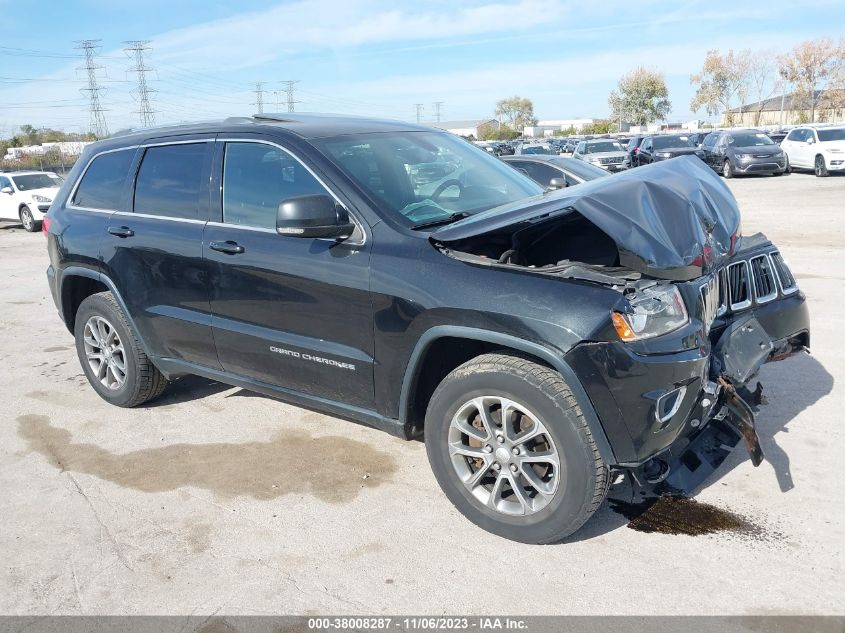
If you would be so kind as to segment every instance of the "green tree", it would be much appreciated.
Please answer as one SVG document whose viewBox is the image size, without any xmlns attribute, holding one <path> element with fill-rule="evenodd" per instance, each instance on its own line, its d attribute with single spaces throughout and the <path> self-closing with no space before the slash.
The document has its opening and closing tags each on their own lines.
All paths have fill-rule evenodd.
<svg viewBox="0 0 845 633">
<path fill-rule="evenodd" d="M 495 112 L 495 116 L 512 130 L 516 130 L 521 134 L 524 127 L 536 124 L 537 120 L 534 115 L 533 108 L 533 103 L 530 99 L 517 96 L 510 97 L 512 98 L 503 99 L 497 102 Z"/>
<path fill-rule="evenodd" d="M 668 97 L 668 91 L 663 73 L 640 66 L 624 75 L 619 81 L 617 88 L 610 93 L 608 101 L 614 121 L 624 121 L 638 125 L 646 125 L 652 122 L 665 119 L 671 110 L 671 103 Z"/>
</svg>

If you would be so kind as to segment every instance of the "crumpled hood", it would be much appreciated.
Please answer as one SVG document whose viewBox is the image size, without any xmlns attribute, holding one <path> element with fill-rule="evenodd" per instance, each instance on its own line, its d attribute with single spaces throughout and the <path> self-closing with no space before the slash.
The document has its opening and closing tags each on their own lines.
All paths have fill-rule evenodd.
<svg viewBox="0 0 845 633">
<path fill-rule="evenodd" d="M 434 241 L 444 243 L 484 234 L 522 223 L 547 220 L 549 216 L 569 214 L 576 210 L 614 240 L 620 252 L 620 264 L 651 277 L 675 280 L 687 280 L 699 277 L 725 261 L 737 247 L 740 225 L 740 213 L 733 194 L 714 172 L 696 156 L 682 156 L 575 186 L 488 210 L 434 231 L 431 236 Z"/>
</svg>

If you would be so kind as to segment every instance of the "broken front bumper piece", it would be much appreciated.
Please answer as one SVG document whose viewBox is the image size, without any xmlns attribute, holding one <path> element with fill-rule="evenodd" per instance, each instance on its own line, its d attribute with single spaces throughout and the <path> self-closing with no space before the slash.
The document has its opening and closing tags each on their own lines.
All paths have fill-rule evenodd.
<svg viewBox="0 0 845 633">
<path fill-rule="evenodd" d="M 760 382 L 751 390 L 747 385 L 764 363 L 771 359 L 776 350 L 775 345 L 754 317 L 750 316 L 733 323 L 725 329 L 713 349 L 710 371 L 711 379 L 705 384 L 703 400 L 713 396 L 713 405 L 705 422 L 697 433 L 681 438 L 664 452 L 630 471 L 642 495 L 674 495 L 689 494 L 702 484 L 712 472 L 718 468 L 740 441 L 743 441 L 754 466 L 759 466 L 765 457 L 755 428 L 755 414 L 761 404 L 765 404 Z"/>
</svg>

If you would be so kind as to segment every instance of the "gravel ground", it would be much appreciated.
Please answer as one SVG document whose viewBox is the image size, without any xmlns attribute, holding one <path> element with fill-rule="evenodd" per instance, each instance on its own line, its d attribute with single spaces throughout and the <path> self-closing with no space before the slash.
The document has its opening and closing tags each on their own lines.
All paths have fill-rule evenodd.
<svg viewBox="0 0 845 633">
<path fill-rule="evenodd" d="M 429 469 L 423 446 L 237 389 L 190 377 L 173 386 L 149 408 L 124 410 L 108 406 L 86 385 L 71 340 L 56 314 L 44 274 L 47 263 L 43 237 L 9 224 L 0 229 L 0 369 L 5 396 L 0 426 L 0 566 L 0 614 L 297 614 L 320 613 L 704 614 L 845 614 L 845 513 L 839 477 L 845 391 L 834 384 L 845 377 L 845 342 L 840 337 L 842 320 L 834 306 L 845 293 L 845 177 L 781 176 L 729 180 L 744 212 L 744 234 L 763 230 L 782 248 L 811 304 L 813 353 L 766 366 L 761 374 L 770 402 L 759 417 L 760 438 L 770 460 L 755 470 L 741 449 L 735 452 L 697 495 L 698 504 L 656 509 L 651 521 L 631 523 L 606 503 L 585 528 L 566 544 L 528 547 L 487 534 L 463 519 L 441 493 Z"/>
</svg>

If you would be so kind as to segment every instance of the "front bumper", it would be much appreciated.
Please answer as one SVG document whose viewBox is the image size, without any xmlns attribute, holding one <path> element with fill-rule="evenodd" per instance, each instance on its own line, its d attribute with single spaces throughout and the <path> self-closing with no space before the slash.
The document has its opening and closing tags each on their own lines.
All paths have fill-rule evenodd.
<svg viewBox="0 0 845 633">
<path fill-rule="evenodd" d="M 805 349 L 809 344 L 809 319 L 804 296 L 799 291 L 789 297 L 769 303 L 762 309 L 736 315 L 729 323 L 710 330 L 715 342 L 698 337 L 697 346 L 686 351 L 663 353 L 637 353 L 622 341 L 582 343 L 567 353 L 566 360 L 581 380 L 600 421 L 620 467 L 637 469 L 658 457 L 667 464 L 677 461 L 696 437 L 717 432 L 707 430 L 714 421 L 718 422 L 719 446 L 733 446 L 743 438 L 742 432 L 749 423 L 753 431 L 754 415 L 747 416 L 742 404 L 734 400 L 732 390 L 739 399 L 753 408 L 761 391 L 746 387 L 763 363 L 784 358 Z M 732 434 L 720 429 L 727 424 L 735 430 L 731 444 L 725 437 Z"/>
<path fill-rule="evenodd" d="M 748 159 L 735 161 L 734 168 L 734 172 L 738 174 L 767 173 L 777 173 L 785 171 L 786 167 L 786 161 L 785 154 L 779 158 L 765 159 Z"/>
<path fill-rule="evenodd" d="M 845 154 L 841 153 L 834 154 L 828 154 L 824 155 L 825 160 L 828 171 L 845 171 Z"/>
</svg>

